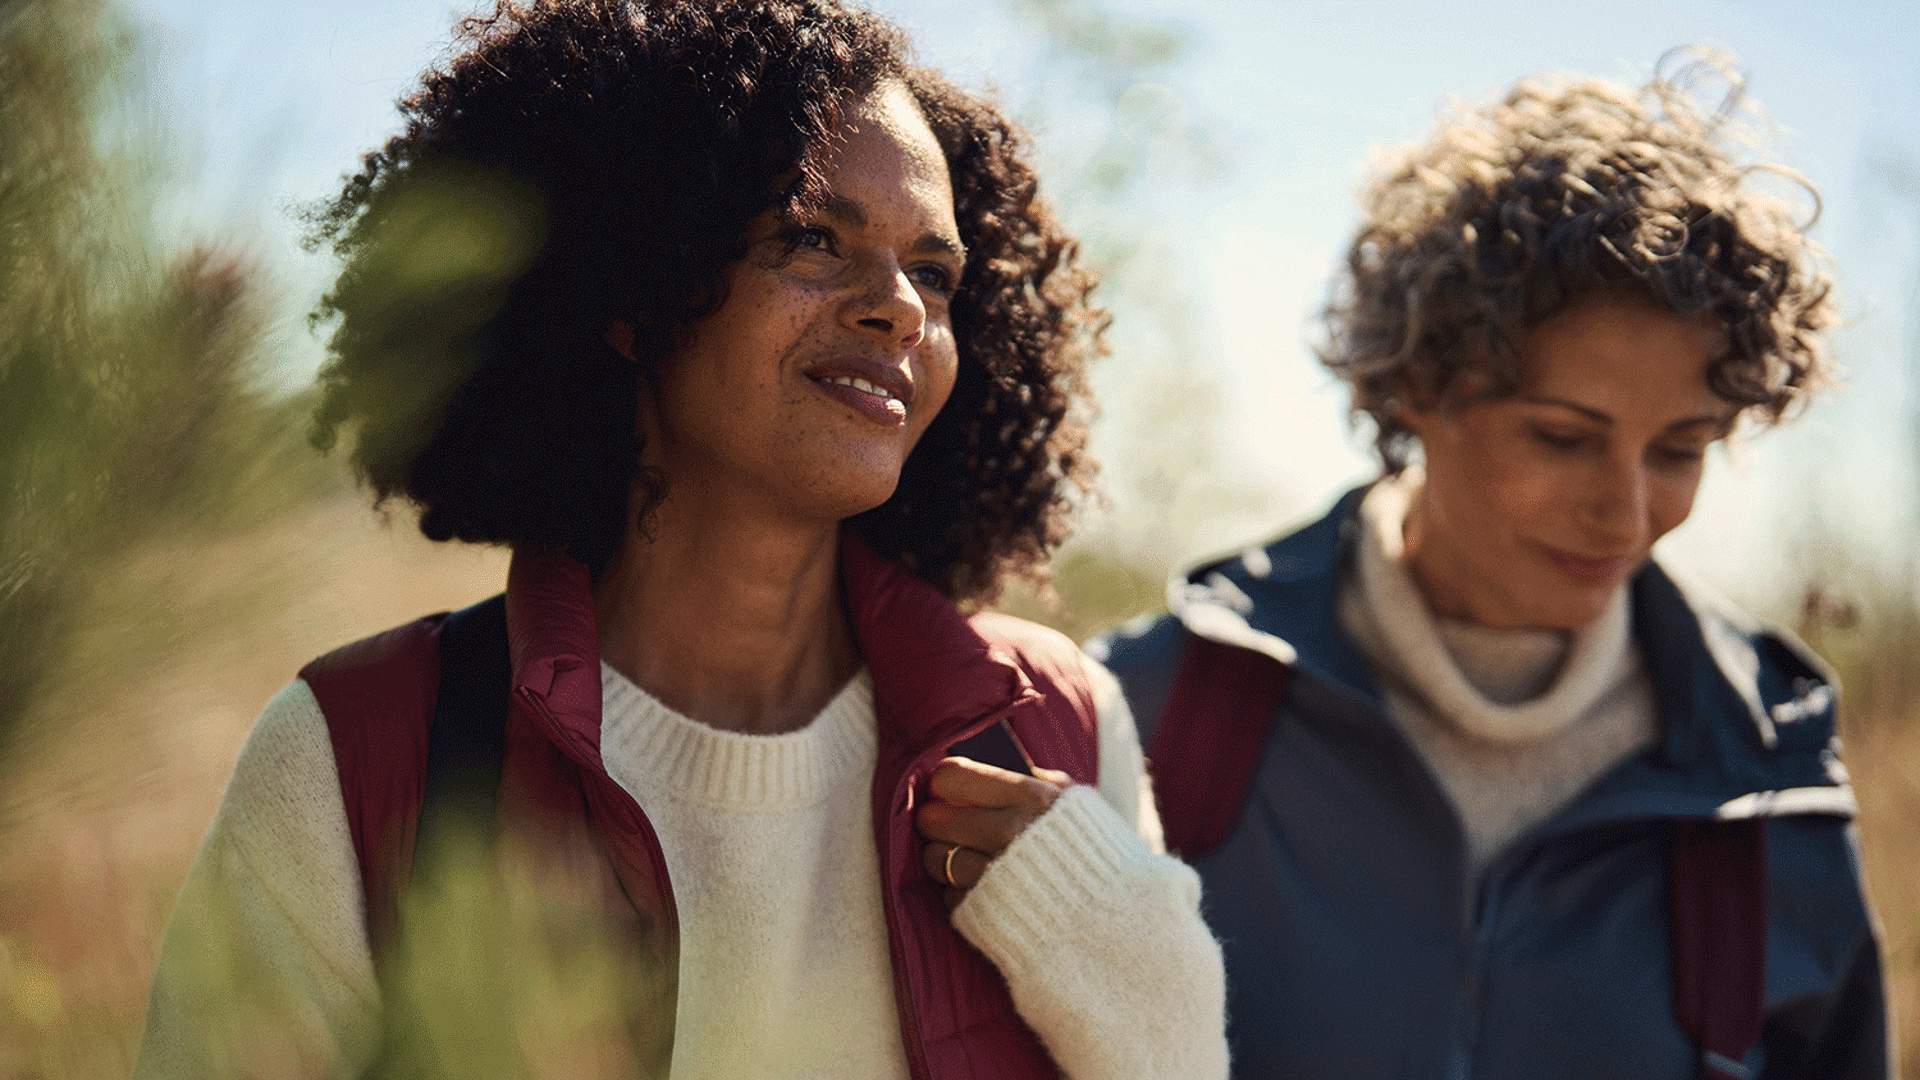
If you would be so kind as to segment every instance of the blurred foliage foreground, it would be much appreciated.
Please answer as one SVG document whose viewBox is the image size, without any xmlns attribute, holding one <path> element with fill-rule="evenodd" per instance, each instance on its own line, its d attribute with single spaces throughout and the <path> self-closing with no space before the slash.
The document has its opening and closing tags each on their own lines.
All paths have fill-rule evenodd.
<svg viewBox="0 0 1920 1080">
<path fill-rule="evenodd" d="M 93 0 L 0 0 L 0 537 L 0 911 L 0 1076 L 120 1075 L 138 1011 L 137 985 L 192 837 L 156 836 L 130 817 L 112 836 L 96 828 L 117 807 L 137 807 L 162 728 L 126 724 L 115 700 L 177 657 L 212 618 L 233 613 L 238 590 L 183 587 L 192 552 L 283 513 L 323 491 L 328 475 L 299 444 L 294 404 L 272 402 L 252 389 L 267 320 L 257 276 L 243 257 L 211 248 L 164 249 L 154 211 L 156 147 L 142 144 L 128 80 L 133 42 Z"/>
<path fill-rule="evenodd" d="M 255 390 L 273 304 L 267 284 L 240 252 L 168 243 L 155 214 L 157 140 L 131 105 L 134 44 L 97 0 L 0 0 L 0 537 L 0 979 L 0 1077 L 123 1077 L 131 1064 L 161 929 L 241 739 L 261 703 L 312 654 L 421 612 L 460 604 L 499 588 L 498 552 L 434 549 L 403 528 L 387 530 L 348 493 L 337 471 L 304 448 L 306 401 L 278 401 Z M 1920 1071 L 1920 864 L 1910 823 L 1920 820 L 1920 625 L 1904 590 L 1861 601 L 1850 629 L 1811 605 L 1801 627 L 1834 657 L 1848 685 L 1847 754 L 1859 784 L 1868 873 L 1886 929 L 1907 1073 Z M 1014 599 L 1011 606 L 1081 634 L 1159 603 L 1157 574 L 1082 550 L 1058 563 L 1061 608 Z M 536 934 L 487 961 L 496 996 L 571 1002 L 596 981 L 572 959 L 524 956 Z M 497 904 L 443 897 L 460 923 L 513 924 L 512 890 Z M 569 971 L 558 981 L 529 973 Z"/>
</svg>

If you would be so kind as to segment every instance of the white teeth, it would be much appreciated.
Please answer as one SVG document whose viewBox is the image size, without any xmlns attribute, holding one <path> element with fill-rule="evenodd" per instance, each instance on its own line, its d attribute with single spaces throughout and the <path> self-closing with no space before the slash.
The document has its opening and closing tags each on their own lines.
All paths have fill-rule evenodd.
<svg viewBox="0 0 1920 1080">
<path fill-rule="evenodd" d="M 850 386 L 869 394 L 890 399 L 894 397 L 890 392 L 863 379 L 850 376 L 837 376 L 828 378 L 822 381 L 829 383 Z"/>
</svg>

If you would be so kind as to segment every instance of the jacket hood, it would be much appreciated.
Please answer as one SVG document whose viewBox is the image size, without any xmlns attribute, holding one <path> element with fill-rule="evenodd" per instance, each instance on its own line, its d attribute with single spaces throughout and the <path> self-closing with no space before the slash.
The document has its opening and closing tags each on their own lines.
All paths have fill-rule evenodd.
<svg viewBox="0 0 1920 1080">
<path fill-rule="evenodd" d="M 1606 813 L 1733 817 L 1796 813 L 1853 814 L 1855 803 L 1835 750 L 1835 682 L 1825 666 L 1788 633 L 1762 626 L 1703 586 L 1676 578 L 1651 560 L 1630 582 L 1634 633 L 1654 686 L 1660 725 L 1659 745 L 1607 776 L 1584 803 Z M 1338 624 L 1338 593 L 1358 529 L 1358 507 L 1367 487 L 1348 491 L 1325 517 L 1263 547 L 1202 565 L 1169 583 L 1169 610 L 1187 630 L 1201 637 L 1262 652 L 1293 666 L 1296 677 L 1319 680 L 1383 713 L 1382 697 L 1368 664 Z"/>
</svg>

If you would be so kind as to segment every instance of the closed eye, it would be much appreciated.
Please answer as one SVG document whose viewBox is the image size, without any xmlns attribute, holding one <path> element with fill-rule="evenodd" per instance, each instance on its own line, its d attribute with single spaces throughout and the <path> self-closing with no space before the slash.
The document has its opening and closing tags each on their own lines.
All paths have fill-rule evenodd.
<svg viewBox="0 0 1920 1080">
<path fill-rule="evenodd" d="M 1706 449 L 1702 446 L 1655 446 L 1653 450 L 1660 460 L 1666 463 L 1678 465 L 1688 465 L 1700 462 L 1705 458 Z"/>
<path fill-rule="evenodd" d="M 1537 427 L 1531 430 L 1531 435 L 1536 441 L 1553 450 L 1561 452 L 1575 452 L 1587 446 L 1591 438 L 1584 433 L 1570 432 Z"/>
</svg>

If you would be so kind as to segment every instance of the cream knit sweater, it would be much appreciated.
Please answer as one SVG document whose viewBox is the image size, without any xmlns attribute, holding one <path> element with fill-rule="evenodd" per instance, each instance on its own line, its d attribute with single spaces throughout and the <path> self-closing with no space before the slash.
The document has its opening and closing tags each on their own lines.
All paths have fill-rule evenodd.
<svg viewBox="0 0 1920 1080">
<path fill-rule="evenodd" d="M 1404 560 L 1403 528 L 1409 505 L 1423 477 L 1412 467 L 1399 477 L 1378 482 L 1362 500 L 1356 558 L 1343 587 L 1339 614 L 1344 628 L 1374 666 L 1389 714 L 1423 758 L 1460 815 L 1467 845 L 1469 880 L 1474 881 L 1507 844 L 1557 812 L 1592 781 L 1655 738 L 1655 708 L 1651 686 L 1631 637 L 1628 594 L 1623 586 L 1600 618 L 1580 631 L 1498 630 L 1432 616 Z"/>
<path fill-rule="evenodd" d="M 602 753 L 610 775 L 645 809 L 667 855 L 682 934 L 673 1078 L 906 1077 L 871 822 L 870 783 L 878 741 L 870 679 L 863 671 L 803 730 L 769 737 L 716 731 L 676 714 L 603 664 Z M 306 684 L 296 681 L 272 701 L 250 737 L 167 930 L 135 1076 L 137 1080 L 240 1075 L 355 1077 L 377 1053 L 380 994 L 366 942 L 359 883 L 324 720 Z M 1198 878 L 1163 853 L 1133 721 L 1111 675 L 1089 662 L 1099 715 L 1100 788 L 1072 788 L 994 862 L 954 915 L 957 928 L 1005 973 L 1019 1011 L 1074 1079 L 1226 1076 L 1222 974 L 1217 946 L 1198 917 Z M 544 1063 L 566 1076 L 607 1074 L 613 1058 L 590 1055 Z M 494 982 L 554 983 L 554 973 L 508 960 Z M 492 1030 L 472 1033 L 475 1047 L 502 1037 Z"/>
</svg>

